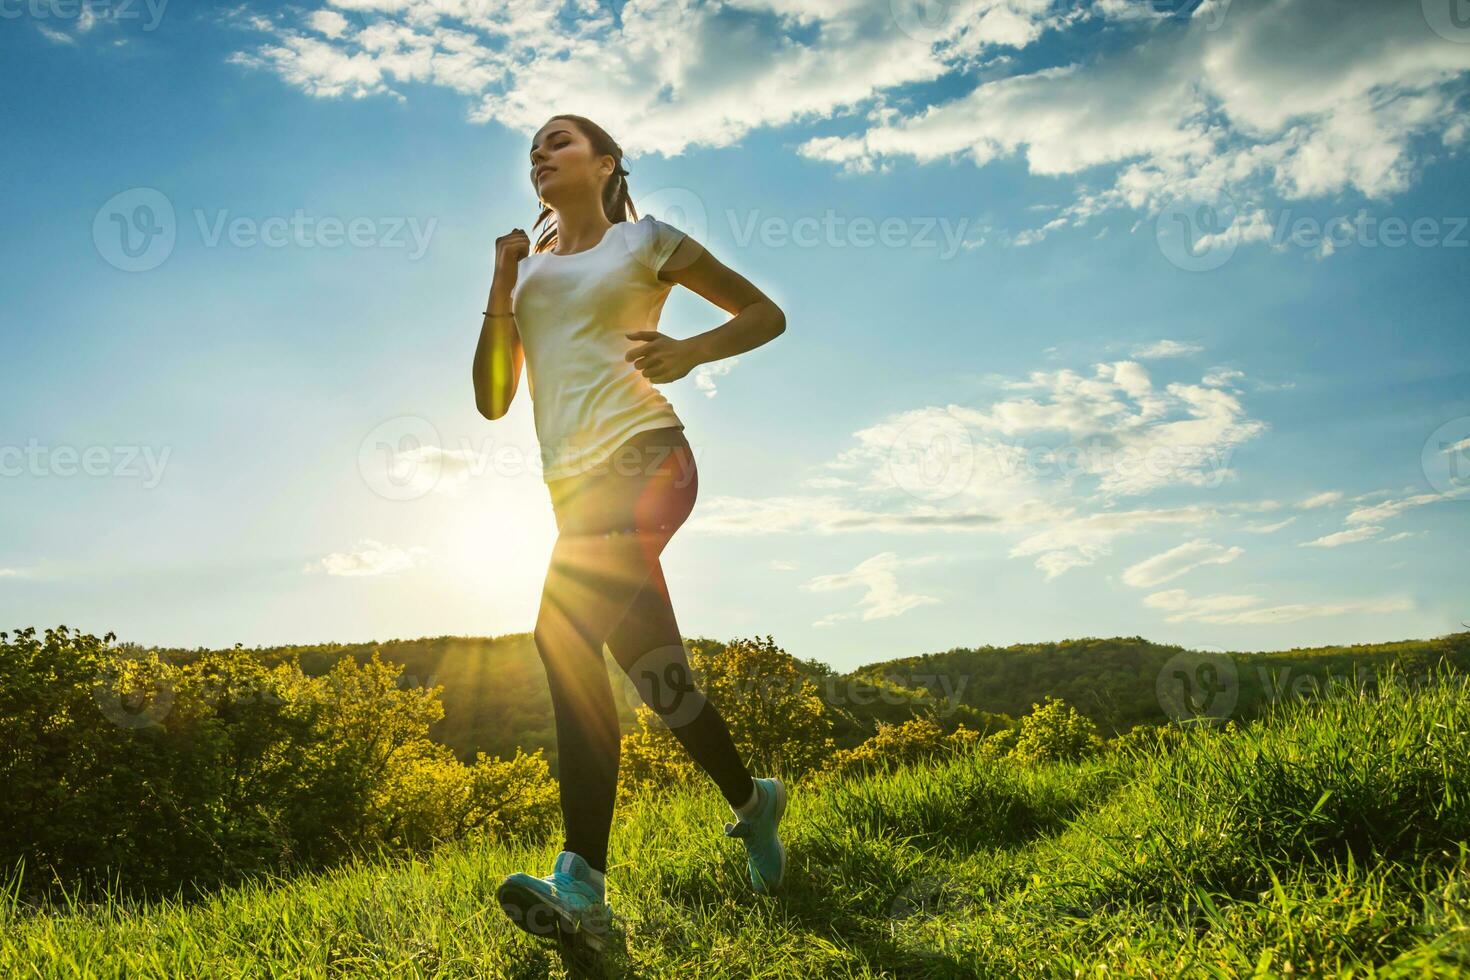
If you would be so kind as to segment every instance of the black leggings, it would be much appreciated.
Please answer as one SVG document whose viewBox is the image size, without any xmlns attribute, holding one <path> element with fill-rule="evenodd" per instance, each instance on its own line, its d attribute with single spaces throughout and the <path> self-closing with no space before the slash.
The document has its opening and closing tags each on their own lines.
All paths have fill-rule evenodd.
<svg viewBox="0 0 1470 980">
<path fill-rule="evenodd" d="M 612 689 L 602 655 L 604 641 L 647 705 L 659 715 L 733 808 L 748 800 L 753 784 L 721 714 L 694 683 L 658 556 L 694 508 L 698 482 L 694 455 L 680 428 L 668 427 L 635 433 L 600 467 L 548 483 L 558 528 L 533 637 L 547 674 L 556 723 L 560 796 L 565 829 L 563 849 L 578 853 L 595 869 L 604 873 L 616 792 L 621 736 Z"/>
</svg>

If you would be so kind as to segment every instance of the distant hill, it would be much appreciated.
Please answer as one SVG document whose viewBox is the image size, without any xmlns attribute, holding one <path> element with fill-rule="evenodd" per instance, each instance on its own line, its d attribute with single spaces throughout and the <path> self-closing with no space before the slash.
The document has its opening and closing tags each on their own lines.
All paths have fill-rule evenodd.
<svg viewBox="0 0 1470 980">
<path fill-rule="evenodd" d="M 1063 699 L 1091 718 L 1105 735 L 1168 720 L 1157 690 L 1160 674 L 1172 658 L 1192 651 L 1132 636 L 965 648 L 878 662 L 840 674 L 818 661 L 797 659 L 830 706 L 838 747 L 852 747 L 874 732 L 879 721 L 895 723 L 927 713 L 948 730 L 961 723 L 983 731 L 1005 726 L 1051 695 Z M 467 762 L 479 751 L 508 758 L 519 748 L 543 749 L 555 767 L 555 730 L 543 670 L 529 632 L 491 637 L 454 637 L 256 648 L 252 650 L 267 664 L 298 656 L 307 675 L 322 675 L 342 656 L 366 662 L 376 649 L 384 659 L 403 665 L 403 686 L 441 686 L 445 715 L 429 732 Z M 1314 687 L 1397 663 L 1409 676 L 1421 676 L 1440 659 L 1470 673 L 1469 631 L 1423 640 L 1293 649 L 1281 652 L 1228 654 L 1235 665 L 1232 718 L 1252 718 L 1274 697 L 1310 695 Z M 634 729 L 636 696 L 611 657 L 605 654 L 624 731 Z M 685 641 L 690 652 L 721 650 L 722 642 L 701 637 Z M 158 649 L 160 655 L 180 663 L 199 656 L 204 650 Z"/>
</svg>

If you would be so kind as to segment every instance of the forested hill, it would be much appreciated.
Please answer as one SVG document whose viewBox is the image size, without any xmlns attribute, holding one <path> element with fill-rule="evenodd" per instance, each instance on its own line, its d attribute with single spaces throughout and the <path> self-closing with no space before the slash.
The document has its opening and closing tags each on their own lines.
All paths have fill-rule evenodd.
<svg viewBox="0 0 1470 980">
<path fill-rule="evenodd" d="M 1396 663 L 1408 678 L 1422 677 L 1439 660 L 1470 672 L 1470 631 L 1431 639 L 1231 654 L 1153 643 L 1141 637 L 1084 638 L 996 647 L 964 648 L 873 663 L 844 675 L 815 660 L 796 660 L 830 707 L 835 740 L 842 748 L 858 744 L 882 721 L 896 722 L 927 713 L 949 730 L 959 723 L 990 730 L 1028 713 L 1049 695 L 1059 697 L 1092 718 L 1105 735 L 1125 731 L 1137 724 L 1162 723 L 1169 717 L 1161 701 L 1161 684 L 1203 660 L 1227 663 L 1226 675 L 1217 678 L 1233 700 L 1230 717 L 1248 719 L 1273 699 L 1310 696 L 1322 686 Z M 555 732 L 543 669 L 529 633 L 489 637 L 442 637 L 374 642 L 254 648 L 251 652 L 271 664 L 297 656 L 306 674 L 322 675 L 342 656 L 366 662 L 376 649 L 384 660 L 403 665 L 402 686 L 441 686 L 445 715 L 429 733 L 469 762 L 477 751 L 509 758 L 518 746 L 532 752 L 539 747 L 555 760 Z M 633 729 L 636 695 L 608 656 L 617 707 L 626 731 Z M 724 643 L 703 637 L 685 641 L 690 653 L 719 651 Z M 192 660 L 204 650 L 160 649 L 159 654 L 176 662 Z"/>
<path fill-rule="evenodd" d="M 1105 733 L 1123 732 L 1137 724 L 1162 722 L 1168 717 L 1160 703 L 1160 678 L 1167 684 L 1176 670 L 1201 662 L 1230 661 L 1234 674 L 1219 681 L 1233 686 L 1233 718 L 1253 718 L 1267 702 L 1312 696 L 1330 684 L 1373 678 L 1375 670 L 1394 663 L 1410 682 L 1420 679 L 1442 658 L 1460 671 L 1470 671 L 1470 630 L 1431 639 L 1291 649 L 1277 652 L 1243 653 L 1210 650 L 1190 651 L 1183 647 L 1153 643 L 1141 637 L 1085 638 L 997 647 L 964 648 L 876 663 L 854 670 L 852 678 L 883 679 L 929 688 L 937 697 L 945 693 L 935 686 L 944 681 L 952 692 L 962 683 L 961 703 L 985 711 L 1019 718 L 1049 694 L 1061 698 L 1092 718 Z"/>
</svg>

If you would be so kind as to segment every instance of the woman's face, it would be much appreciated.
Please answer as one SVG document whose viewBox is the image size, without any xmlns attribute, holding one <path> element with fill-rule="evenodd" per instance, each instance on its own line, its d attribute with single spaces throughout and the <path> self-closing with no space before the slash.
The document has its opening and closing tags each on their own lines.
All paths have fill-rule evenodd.
<svg viewBox="0 0 1470 980">
<path fill-rule="evenodd" d="M 571 120 L 553 119 L 542 127 L 533 139 L 530 155 L 532 185 L 539 198 L 548 204 L 567 199 L 568 193 L 584 193 L 587 188 L 598 190 L 607 173 L 611 173 L 613 158 L 609 155 L 595 155 L 589 141 Z"/>
</svg>

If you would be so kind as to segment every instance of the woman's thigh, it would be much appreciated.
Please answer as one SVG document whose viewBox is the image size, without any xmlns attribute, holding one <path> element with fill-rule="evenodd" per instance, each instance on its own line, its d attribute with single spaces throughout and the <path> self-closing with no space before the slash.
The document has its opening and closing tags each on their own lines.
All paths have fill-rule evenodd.
<svg viewBox="0 0 1470 980">
<path fill-rule="evenodd" d="M 619 448 L 628 452 L 601 473 L 580 475 L 550 484 L 559 531 L 544 586 L 537 629 L 550 642 L 575 636 L 599 648 L 652 576 L 665 544 L 691 513 L 698 490 L 693 455 L 679 429 L 640 432 Z"/>
</svg>

